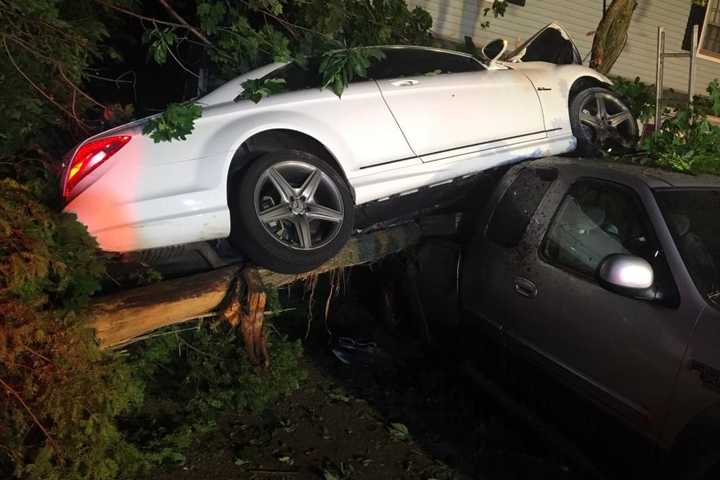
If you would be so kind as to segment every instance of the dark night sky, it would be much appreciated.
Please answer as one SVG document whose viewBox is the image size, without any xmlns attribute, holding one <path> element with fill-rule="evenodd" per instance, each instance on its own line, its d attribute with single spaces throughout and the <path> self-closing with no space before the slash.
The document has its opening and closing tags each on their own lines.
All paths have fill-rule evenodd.
<svg viewBox="0 0 720 480">
<path fill-rule="evenodd" d="M 195 78 L 184 70 L 169 56 L 165 65 L 159 65 L 148 57 L 148 46 L 142 42 L 144 28 L 140 20 L 119 13 L 117 21 L 112 27 L 111 36 L 108 43 L 122 55 L 123 60 L 119 62 L 106 61 L 94 67 L 97 75 L 114 79 L 119 77 L 122 82 L 118 83 L 89 79 L 88 89 L 106 104 L 134 104 L 136 108 L 136 116 L 144 116 L 162 110 L 169 102 L 185 100 L 196 96 L 197 82 Z M 175 52 L 179 54 L 186 67 L 193 71 L 198 72 L 201 48 L 185 41 Z M 157 7 L 156 2 L 145 2 L 143 14 L 163 19 L 167 18 L 166 13 Z M 144 26 L 151 27 L 146 21 Z M 127 83 L 134 80 L 134 85 Z"/>
</svg>

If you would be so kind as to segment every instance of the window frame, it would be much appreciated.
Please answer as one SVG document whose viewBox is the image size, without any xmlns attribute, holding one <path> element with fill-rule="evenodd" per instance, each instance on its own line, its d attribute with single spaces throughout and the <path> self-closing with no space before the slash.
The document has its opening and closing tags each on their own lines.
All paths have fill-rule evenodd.
<svg viewBox="0 0 720 480">
<path fill-rule="evenodd" d="M 657 247 L 662 251 L 662 246 L 660 242 L 648 211 L 637 192 L 632 188 L 624 184 L 605 179 L 594 177 L 579 177 L 567 188 L 556 208 L 541 241 L 538 245 L 537 255 L 542 262 L 548 265 L 561 270 L 566 273 L 587 281 L 596 285 L 600 285 L 596 276 L 597 267 L 593 273 L 589 274 L 583 271 L 577 270 L 567 265 L 555 261 L 549 258 L 545 253 L 545 247 L 548 241 L 549 234 L 559 217 L 561 208 L 573 188 L 577 185 L 582 183 L 601 184 L 608 185 L 617 190 L 627 192 L 632 200 L 644 215 L 646 227 L 651 230 L 645 233 L 650 237 Z"/>
<path fill-rule="evenodd" d="M 504 190 L 494 205 L 484 230 L 484 237 L 495 246 L 505 249 L 513 249 L 518 247 L 522 242 L 526 235 L 531 222 L 541 208 L 542 204 L 548 196 L 559 177 L 559 173 L 557 169 L 544 167 L 537 168 L 530 166 L 521 168 Z M 540 197 L 534 209 L 528 218 L 516 241 L 511 244 L 502 243 L 491 235 L 491 230 L 494 224 L 494 220 L 501 205 L 513 187 L 525 172 L 532 172 L 546 183 L 544 191 Z M 543 179 L 542 175 L 548 175 L 548 180 Z"/>
<path fill-rule="evenodd" d="M 705 43 L 708 33 L 711 29 L 708 26 L 711 17 L 716 18 L 719 23 L 714 23 L 710 26 L 715 29 L 718 29 L 720 36 L 720 0 L 707 0 L 705 7 L 704 19 L 701 25 L 701 31 L 697 49 L 697 57 L 717 63 L 720 63 L 720 37 L 717 42 L 718 51 L 709 50 L 704 48 Z"/>
<path fill-rule="evenodd" d="M 442 72 L 436 75 L 444 75 L 461 74 L 481 72 L 487 71 L 487 66 L 478 59 L 471 55 L 460 52 L 456 52 L 440 49 L 419 47 L 403 46 L 388 46 L 379 48 L 386 54 L 385 58 L 378 60 L 378 62 L 386 62 L 391 55 L 402 55 L 403 53 L 410 52 L 417 54 L 424 54 L 428 56 L 436 55 L 463 59 L 474 65 L 478 66 L 477 70 L 469 70 L 461 72 Z M 389 76 L 385 75 L 372 75 L 372 66 L 365 80 L 385 81 L 402 78 L 409 78 L 431 76 L 429 71 L 426 73 L 421 73 L 409 75 L 393 75 Z"/>
</svg>

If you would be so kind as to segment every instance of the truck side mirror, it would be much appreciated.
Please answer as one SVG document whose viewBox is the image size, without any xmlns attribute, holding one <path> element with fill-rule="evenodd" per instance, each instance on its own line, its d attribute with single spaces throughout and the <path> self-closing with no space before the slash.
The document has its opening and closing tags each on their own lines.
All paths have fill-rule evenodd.
<svg viewBox="0 0 720 480">
<path fill-rule="evenodd" d="M 654 286 L 654 274 L 652 266 L 643 258 L 631 255 L 621 254 L 611 254 L 604 258 L 598 266 L 597 275 L 600 285 L 610 291 L 633 298 L 644 300 L 658 300 L 658 293 Z"/>
<path fill-rule="evenodd" d="M 494 64 L 505 52 L 507 50 L 508 44 L 507 40 L 501 39 L 497 39 L 488 43 L 483 47 L 482 52 L 484 56 L 488 59 L 490 65 Z"/>
</svg>

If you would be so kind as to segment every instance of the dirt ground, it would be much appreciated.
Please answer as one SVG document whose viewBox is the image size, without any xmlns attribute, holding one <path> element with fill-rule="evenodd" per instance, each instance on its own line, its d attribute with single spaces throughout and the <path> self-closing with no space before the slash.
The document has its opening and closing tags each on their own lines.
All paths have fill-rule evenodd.
<svg viewBox="0 0 720 480">
<path fill-rule="evenodd" d="M 425 356 L 388 361 L 369 366 L 347 366 L 336 359 L 328 348 L 311 344 L 304 362 L 309 376 L 301 389 L 261 415 L 229 415 L 218 431 L 202 439 L 187 456 L 185 465 L 170 469 L 154 477 L 162 480 L 207 479 L 219 480 L 276 478 L 340 480 L 351 479 L 465 479 L 580 478 L 521 423 L 509 419 L 500 408 L 489 403 L 434 352 L 420 349 L 415 352 Z"/>
<path fill-rule="evenodd" d="M 427 340 L 409 312 L 397 311 L 397 327 L 388 328 L 388 321 L 373 304 L 377 304 L 380 272 L 354 272 L 351 298 L 336 300 L 329 325 L 316 315 L 310 336 L 304 341 L 304 364 L 308 377 L 297 392 L 283 399 L 261 415 L 230 413 L 217 431 L 198 441 L 182 466 L 170 468 L 153 477 L 161 480 L 300 479 L 342 480 L 359 479 L 484 479 L 503 480 L 526 479 L 591 479 L 587 468 L 568 449 L 551 441 L 544 430 L 530 427 L 524 418 L 476 386 L 460 366 L 459 358 L 467 358 L 467 352 L 459 353 L 453 346 L 470 343 L 470 350 L 483 350 L 479 344 L 450 338 L 450 344 Z M 599 463 L 606 466 L 616 461 L 605 455 L 608 445 L 621 442 L 610 423 L 593 412 L 560 403 L 570 395 L 561 392 L 548 402 L 559 420 L 568 419 L 570 433 L 588 437 L 583 450 L 597 453 Z M 342 362 L 332 353 L 340 335 L 370 339 L 378 345 L 374 355 L 354 357 L 349 365 Z M 517 378 L 519 398 L 537 404 L 546 384 L 531 372 L 525 379 Z M 297 319 L 276 322 L 275 326 L 293 338 L 305 338 L 305 322 Z M 599 475 L 598 479 L 638 477 L 624 466 L 618 475 Z M 493 368 L 503 375 L 510 369 Z M 638 463 L 633 455 L 628 464 Z M 321 312 L 325 305 L 315 305 Z"/>
</svg>

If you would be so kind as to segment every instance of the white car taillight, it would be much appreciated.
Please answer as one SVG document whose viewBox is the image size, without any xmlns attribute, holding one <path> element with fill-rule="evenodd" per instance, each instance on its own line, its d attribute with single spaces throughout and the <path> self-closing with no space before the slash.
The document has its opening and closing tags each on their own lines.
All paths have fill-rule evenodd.
<svg viewBox="0 0 720 480">
<path fill-rule="evenodd" d="M 131 140 L 131 136 L 126 135 L 106 137 L 91 141 L 81 146 L 72 157 L 65 171 L 63 190 L 63 196 L 66 202 L 70 200 L 73 190 L 82 179 L 126 145 Z"/>
</svg>

